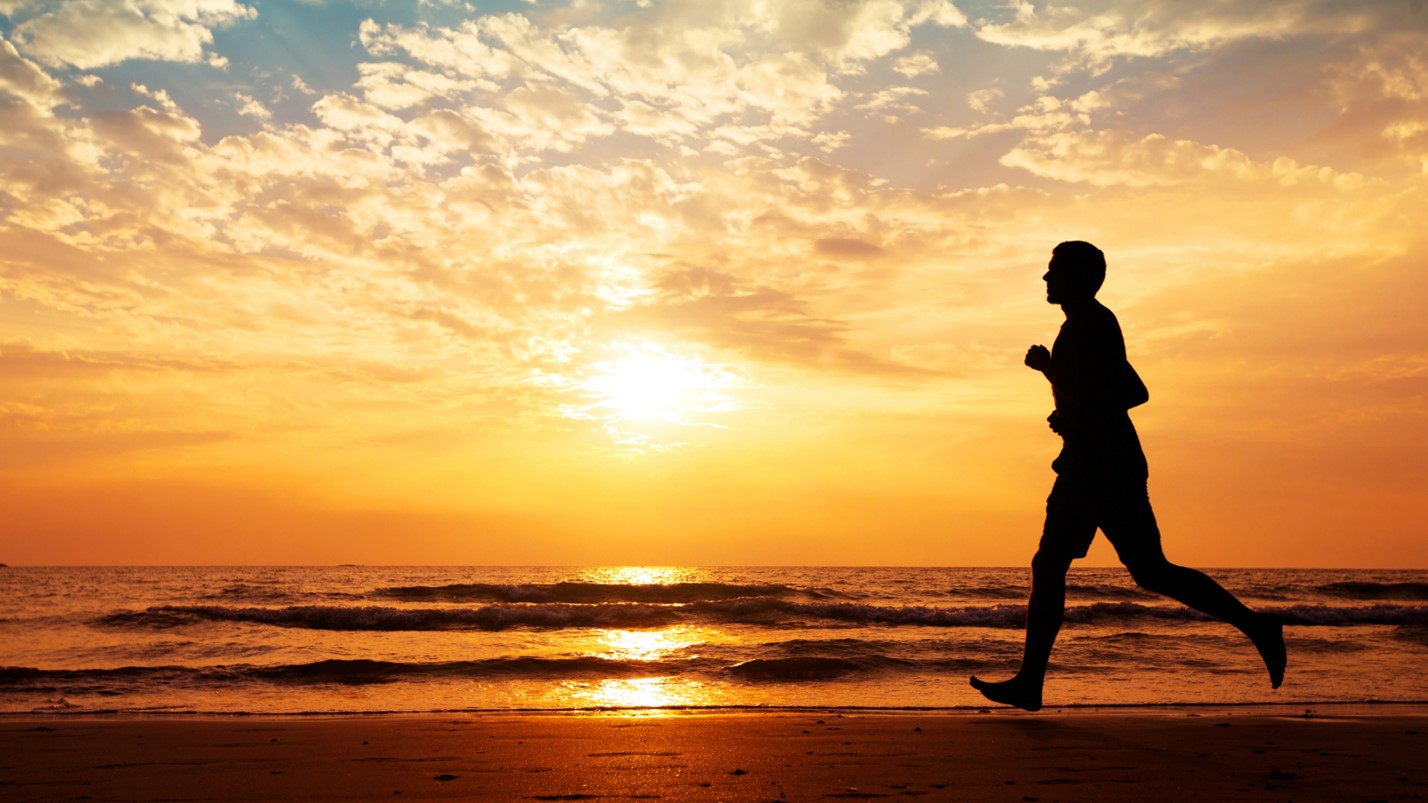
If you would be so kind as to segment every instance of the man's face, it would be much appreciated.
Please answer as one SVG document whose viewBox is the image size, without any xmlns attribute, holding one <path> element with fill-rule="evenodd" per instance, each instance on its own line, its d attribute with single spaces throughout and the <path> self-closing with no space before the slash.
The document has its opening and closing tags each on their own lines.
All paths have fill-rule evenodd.
<svg viewBox="0 0 1428 803">
<path fill-rule="evenodd" d="M 1068 298 L 1068 282 L 1067 269 L 1054 254 L 1048 265 L 1048 269 L 1043 278 L 1046 283 L 1047 297 L 1047 302 L 1051 304 L 1061 304 Z"/>
</svg>

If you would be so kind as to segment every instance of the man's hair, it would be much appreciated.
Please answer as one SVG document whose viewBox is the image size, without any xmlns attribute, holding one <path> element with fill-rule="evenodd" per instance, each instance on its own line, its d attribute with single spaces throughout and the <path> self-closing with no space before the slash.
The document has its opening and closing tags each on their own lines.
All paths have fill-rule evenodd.
<svg viewBox="0 0 1428 803">
<path fill-rule="evenodd" d="M 1069 271 L 1075 283 L 1082 289 L 1093 295 L 1098 291 L 1104 281 L 1106 264 L 1103 252 L 1092 244 L 1082 241 L 1067 241 L 1059 244 L 1053 249 L 1053 256 L 1060 258 L 1061 262 Z"/>
</svg>

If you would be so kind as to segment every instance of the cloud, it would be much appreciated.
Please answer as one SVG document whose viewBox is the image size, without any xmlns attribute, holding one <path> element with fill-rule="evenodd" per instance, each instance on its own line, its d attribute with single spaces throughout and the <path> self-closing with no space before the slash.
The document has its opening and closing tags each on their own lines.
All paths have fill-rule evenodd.
<svg viewBox="0 0 1428 803">
<path fill-rule="evenodd" d="M 1354 147 L 1377 162 L 1387 156 L 1417 166 L 1423 174 L 1428 175 L 1428 62 L 1420 45 L 1424 30 L 1407 30 L 1359 47 L 1353 56 L 1329 67 L 1328 85 L 1339 111 L 1337 119 L 1319 138 L 1329 143 Z"/>
<path fill-rule="evenodd" d="M 62 101 L 60 82 L 20 55 L 11 42 L 0 39 L 0 90 L 24 101 L 40 112 L 47 113 Z"/>
<path fill-rule="evenodd" d="M 1328 488 L 1335 473 L 1381 459 L 1406 500 L 1423 482 L 1409 449 L 1425 418 L 1420 222 L 1426 210 L 1422 33 L 1405 4 L 1108 3 L 984 5 L 970 24 L 948 3 L 837 0 L 528 4 L 513 14 L 367 3 L 338 15 L 351 26 L 293 34 L 340 38 L 248 69 L 257 24 L 206 37 L 252 16 L 237 4 L 196 3 L 164 21 L 146 4 L 104 6 L 79 3 L 176 39 L 164 51 L 191 64 L 232 59 L 230 72 L 156 62 L 79 75 L 75 64 L 144 57 L 145 38 L 79 26 L 95 51 L 76 62 L 51 54 L 70 5 L 11 3 L 14 45 L 0 44 L 0 302 L 10 337 L 0 348 L 0 469 L 64 483 L 109 472 L 199 476 L 421 506 L 486 495 L 517 511 L 548 510 L 551 487 L 562 487 L 573 533 L 639 508 L 662 523 L 660 499 L 626 495 L 646 481 L 674 488 L 779 454 L 795 455 L 747 481 L 782 499 L 792 476 L 810 500 L 874 478 L 900 511 L 951 498 L 1008 507 L 1044 464 L 1046 388 L 1018 364 L 1027 344 L 1049 337 L 1061 320 L 1039 283 L 1051 244 L 1067 238 L 1097 241 L 1113 261 L 1104 292 L 1158 401 L 1136 412 L 1166 486 L 1188 488 L 1212 438 L 1235 439 L 1229 461 L 1297 487 Z M 560 416 L 574 386 L 619 357 L 619 344 L 699 360 L 741 376 L 747 408 L 689 436 L 655 468 L 613 461 L 602 422 Z M 1373 491 L 1343 497 L 1347 522 Z M 864 473 L 848 480 L 845 455 L 860 454 Z M 976 477 L 950 477 L 946 466 L 976 464 Z M 710 532 L 739 525 L 711 516 Z"/>
<path fill-rule="evenodd" d="M 989 113 L 992 104 L 1004 98 L 1004 93 L 1001 89 L 994 87 L 968 92 L 967 103 L 970 108 L 979 113 Z"/>
<path fill-rule="evenodd" d="M 413 119 L 410 124 L 409 129 L 443 154 L 467 153 L 491 150 L 494 140 L 477 120 L 451 110 L 438 110 Z"/>
<path fill-rule="evenodd" d="M 899 58 L 892 65 L 893 70 L 907 78 L 913 78 L 940 73 L 940 65 L 931 53 L 924 51 L 919 51 Z"/>
<path fill-rule="evenodd" d="M 518 143 L 521 150 L 565 152 L 593 137 L 603 137 L 614 132 L 616 128 L 594 109 L 566 90 L 548 86 L 518 87 L 506 95 L 501 108 L 475 107 L 469 111 L 487 130 L 511 144 Z"/>
<path fill-rule="evenodd" d="M 120 351 L 96 352 L 81 350 L 53 350 L 41 348 L 23 338 L 0 342 L 0 361 L 6 381 L 21 380 L 31 382 L 53 379 L 94 379 L 101 375 L 119 372 L 185 371 L 207 373 L 231 370 L 236 367 L 230 360 L 196 357 L 192 358 L 166 354 L 138 354 Z"/>
<path fill-rule="evenodd" d="M 1064 53 L 1075 59 L 1072 66 L 1103 74 L 1119 58 L 1153 58 L 1180 52 L 1201 52 L 1240 40 L 1343 36 L 1375 28 L 1412 15 L 1388 8 L 1398 4 L 1346 5 L 1318 0 L 1296 0 L 1266 4 L 1230 2 L 1201 3 L 1189 6 L 1170 0 L 1136 0 L 1125 2 L 1050 3 L 1038 8 L 1027 2 L 1018 2 L 1014 19 L 1001 23 L 982 19 L 975 27 L 977 37 L 994 44 Z"/>
<path fill-rule="evenodd" d="M 70 194 L 86 185 L 84 158 L 85 144 L 74 142 L 67 134 L 70 124 L 64 119 L 55 115 L 55 109 L 66 102 L 63 85 L 32 62 L 20 56 L 9 42 L 0 40 L 0 113 L 6 121 L 0 128 L 0 147 L 13 154 L 25 154 L 24 158 L 0 158 L 0 218 L 6 217 L 42 228 L 68 225 L 86 217 L 80 200 Z"/>
<path fill-rule="evenodd" d="M 414 72 L 394 65 L 363 65 L 363 83 L 370 101 L 393 109 L 423 103 L 466 109 L 513 150 L 566 151 L 592 138 L 605 138 L 618 131 L 650 137 L 666 145 L 706 149 L 711 131 L 716 139 L 712 151 L 730 155 L 744 151 L 737 132 L 752 131 L 762 143 L 784 137 L 808 139 L 812 125 L 832 110 L 844 94 L 838 80 L 863 73 L 869 63 L 907 47 L 914 27 L 965 25 L 965 21 L 950 3 L 883 0 L 809 0 L 772 4 L 743 0 L 727 3 L 675 2 L 597 22 L 574 13 L 488 15 L 450 27 L 363 23 L 360 42 L 373 56 L 409 58 L 424 68 Z M 912 74 L 930 73 L 937 66 L 925 52 L 898 63 Z"/>
<path fill-rule="evenodd" d="M 829 153 L 849 145 L 852 141 L 852 136 L 848 131 L 825 132 L 815 135 L 812 141 L 822 152 Z"/>
<path fill-rule="evenodd" d="M 751 285 L 729 274 L 707 268 L 689 267 L 666 271 L 656 281 L 657 295 L 653 300 L 616 314 L 612 322 L 619 327 L 646 327 L 728 349 L 759 360 L 794 364 L 807 369 L 908 377 L 923 376 L 923 370 L 884 359 L 850 347 L 846 336 L 847 324 L 810 315 L 793 295 L 765 286 Z"/>
<path fill-rule="evenodd" d="M 357 65 L 360 75 L 356 85 L 362 92 L 364 98 L 376 106 L 389 110 L 401 110 L 448 98 L 476 87 L 475 81 L 460 81 L 438 72 L 414 69 L 407 65 L 393 62 L 370 62 Z"/>
<path fill-rule="evenodd" d="M 942 375 L 968 378 L 992 376 L 1020 363 L 1024 356 L 1024 350 L 992 347 L 979 343 L 957 343 L 936 342 L 901 345 L 893 350 L 894 356 L 902 363 L 919 366 Z"/>
<path fill-rule="evenodd" d="M 222 136 L 201 103 L 185 109 L 155 81 L 129 91 L 106 84 L 80 91 L 12 49 L 0 53 L 9 125 L 0 135 L 19 157 L 1 162 L 0 289 L 35 342 L 88 357 L 169 342 L 176 357 L 211 349 L 274 381 L 274 394 L 328 393 L 314 377 L 357 354 L 368 362 L 332 385 L 370 409 L 440 409 L 453 392 L 479 393 L 515 428 L 558 401 L 525 381 L 533 370 L 579 372 L 599 349 L 636 331 L 665 336 L 718 360 L 810 377 L 863 376 L 870 387 L 914 377 L 972 376 L 978 348 L 993 356 L 1013 348 L 984 331 L 1011 331 L 1029 316 L 1012 268 L 1044 263 L 1043 241 L 1088 236 L 1155 266 L 1125 290 L 1129 299 L 1181 281 L 1197 260 L 1237 271 L 1312 249 L 1340 252 L 1399 247 L 1393 236 L 1367 236 L 1421 202 L 1403 184 L 1207 138 L 1147 130 L 1127 75 L 1086 81 L 1074 95 L 970 84 L 951 92 L 953 55 L 910 34 L 920 25 L 937 25 L 927 4 L 865 3 L 847 7 L 858 27 L 839 19 L 803 19 L 772 5 L 672 3 L 622 17 L 583 7 L 472 19 L 455 26 L 364 23 L 351 82 L 292 105 L 275 100 L 260 132 Z M 1414 55 L 1403 47 L 1335 64 L 1347 104 L 1366 86 L 1384 104 L 1370 137 L 1412 120 Z M 926 139 L 892 140 L 863 112 L 940 116 Z M 218 422 L 235 410 L 220 401 L 232 388 L 209 377 L 194 381 L 190 402 Z M 291 410 L 264 396 L 261 418 L 306 426 L 322 412 Z M 924 99 L 966 97 L 973 108 L 936 109 Z M 899 66 L 913 70 L 914 86 L 886 85 Z M 274 96 L 254 88 L 225 96 L 242 103 Z M 101 332 L 119 347 L 101 348 L 77 331 Z M 1160 234 L 1169 211 L 1185 232 Z M 350 413 L 385 434 L 392 423 Z M 941 344 L 976 343 L 966 354 Z M 1141 76 L 1175 70 L 1148 64 Z"/>
<path fill-rule="evenodd" d="M 263 121 L 271 119 L 272 115 L 271 111 L 254 98 L 244 93 L 238 92 L 234 94 L 234 99 L 240 103 L 238 110 L 239 114 Z"/>
<path fill-rule="evenodd" d="M 102 67 L 137 58 L 184 62 L 206 61 L 206 49 L 213 41 L 212 30 L 256 17 L 257 10 L 232 0 L 74 0 L 52 10 L 45 10 L 20 22 L 12 31 L 13 39 L 28 53 L 48 66 L 70 66 L 82 69 Z"/>
<path fill-rule="evenodd" d="M 1026 139 L 1002 158 L 1003 164 L 1062 181 L 1087 183 L 1097 186 L 1146 186 L 1175 184 L 1188 181 L 1228 180 L 1233 181 L 1266 180 L 1287 186 L 1308 182 L 1330 184 L 1348 189 L 1362 185 L 1364 177 L 1351 173 L 1338 173 L 1330 169 L 1300 165 L 1289 159 L 1280 159 L 1268 164 L 1256 164 L 1241 151 L 1153 134 L 1138 138 L 1121 131 L 1106 129 L 1098 131 L 1074 131 L 1039 134 Z"/>
<path fill-rule="evenodd" d="M 1009 131 L 1042 131 L 1063 129 L 1076 125 L 1084 125 L 1090 122 L 1085 105 L 1076 101 L 1067 102 L 1051 95 L 1042 95 L 1033 102 L 1024 106 L 1010 119 L 978 123 L 964 127 L 942 126 L 923 128 L 923 134 L 931 140 L 947 140 L 966 139 Z M 982 93 L 971 93 L 968 98 L 968 103 L 974 110 L 985 111 L 986 104 L 1001 96 L 997 89 Z"/>
<path fill-rule="evenodd" d="M 929 95 L 928 90 L 912 87 L 892 87 L 876 93 L 866 101 L 858 105 L 857 108 L 869 111 L 884 113 L 888 118 L 894 120 L 899 119 L 895 113 L 907 115 L 918 113 L 921 109 L 922 99 Z"/>
</svg>

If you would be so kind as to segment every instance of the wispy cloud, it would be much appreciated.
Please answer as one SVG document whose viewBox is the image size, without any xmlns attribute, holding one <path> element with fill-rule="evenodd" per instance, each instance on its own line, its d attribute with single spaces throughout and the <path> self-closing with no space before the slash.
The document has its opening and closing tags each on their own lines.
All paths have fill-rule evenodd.
<svg viewBox="0 0 1428 803">
<path fill-rule="evenodd" d="M 7 14 L 20 22 L 12 30 L 13 38 L 40 62 L 50 66 L 71 66 L 83 69 L 102 67 L 137 58 L 181 62 L 201 62 L 222 66 L 223 57 L 211 50 L 214 29 L 256 17 L 256 9 L 230 0 L 134 0 L 128 3 L 111 0 L 75 0 L 56 6 L 39 3 L 20 3 Z"/>
</svg>

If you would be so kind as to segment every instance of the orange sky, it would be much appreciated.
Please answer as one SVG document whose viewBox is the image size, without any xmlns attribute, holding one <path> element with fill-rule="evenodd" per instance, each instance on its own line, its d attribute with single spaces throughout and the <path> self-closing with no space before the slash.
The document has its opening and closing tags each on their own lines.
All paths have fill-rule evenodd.
<svg viewBox="0 0 1428 803">
<path fill-rule="evenodd" d="M 1020 364 L 1027 345 L 1052 341 L 1062 315 L 1045 302 L 1040 276 L 1055 242 L 1083 238 L 1104 248 L 1111 267 L 1101 299 L 1117 313 L 1152 402 L 1134 412 L 1151 464 L 1151 490 L 1171 558 L 1199 566 L 1428 567 L 1422 516 L 1428 445 L 1428 202 L 1428 12 L 1408 3 L 984 3 L 913 0 L 423 4 L 236 3 L 232 0 L 0 1 L 0 561 L 12 564 L 160 563 L 839 564 L 1024 565 L 1034 549 L 1058 440 L 1043 424 L 1051 399 L 1043 380 Z M 1115 562 L 1102 542 L 1087 562 Z"/>
</svg>

